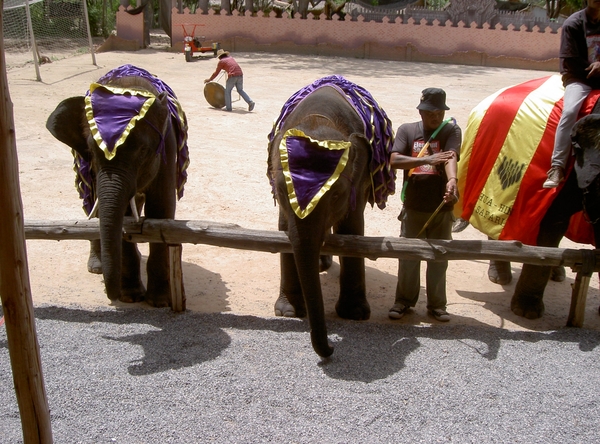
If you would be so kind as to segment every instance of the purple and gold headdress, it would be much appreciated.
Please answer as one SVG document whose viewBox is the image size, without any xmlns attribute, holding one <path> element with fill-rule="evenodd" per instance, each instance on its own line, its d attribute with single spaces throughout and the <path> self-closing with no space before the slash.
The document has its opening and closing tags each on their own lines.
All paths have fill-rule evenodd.
<svg viewBox="0 0 600 444">
<path fill-rule="evenodd" d="M 170 128 L 171 120 L 176 123 L 174 128 L 177 141 L 177 196 L 179 200 L 183 195 L 184 185 L 187 180 L 187 168 L 189 164 L 189 152 L 187 144 L 187 123 L 185 115 L 174 92 L 168 85 L 146 70 L 127 64 L 110 71 L 90 86 L 85 98 L 86 107 L 85 111 L 92 135 L 100 148 L 109 160 L 115 156 L 119 146 L 123 144 L 137 123 L 142 119 L 157 97 L 150 92 L 133 87 L 123 88 L 109 84 L 114 80 L 124 77 L 141 77 L 149 81 L 159 93 L 167 93 L 169 111 L 172 118 L 165 122 Z M 74 169 L 77 175 L 76 186 L 83 201 L 85 214 L 91 214 L 95 199 L 91 165 L 73 150 L 74 160 Z M 157 150 L 157 154 L 164 156 L 164 137 L 169 128 L 155 128 L 161 135 L 162 141 Z"/>
<path fill-rule="evenodd" d="M 351 143 L 343 141 L 316 141 L 295 128 L 283 134 L 279 149 L 281 162 L 286 182 L 290 204 L 299 218 L 304 218 L 315 208 L 319 200 L 340 177 L 349 157 L 348 153 Z M 395 172 L 390 165 L 390 155 L 394 140 L 393 128 L 390 120 L 368 91 L 338 75 L 332 75 L 318 80 L 292 95 L 284 105 L 268 137 L 271 143 L 282 126 L 287 116 L 298 106 L 301 101 L 317 89 L 327 86 L 335 88 L 357 112 L 364 124 L 364 134 L 372 149 L 372 158 L 370 166 L 372 191 L 369 197 L 369 203 L 376 204 L 381 209 L 385 208 L 387 197 L 395 192 Z M 269 165 L 267 174 L 270 180 L 274 197 L 276 192 L 273 174 Z M 318 161 L 313 154 L 319 152 Z"/>
<path fill-rule="evenodd" d="M 316 206 L 321 198 L 339 178 L 348 161 L 351 142 L 344 141 L 316 140 L 308 136 L 299 129 L 289 129 L 282 137 L 279 149 L 283 172 L 286 182 L 289 200 L 291 205 L 298 217 L 302 219 L 309 215 Z M 317 162 L 319 167 L 315 168 Z"/>
<path fill-rule="evenodd" d="M 85 111 L 92 135 L 99 147 L 104 153 L 107 160 L 111 160 L 116 154 L 118 147 L 123 144 L 135 126 L 145 115 L 154 102 L 156 97 L 153 93 L 140 89 L 116 87 L 93 82 L 85 98 Z M 162 133 L 163 129 L 156 129 Z"/>
</svg>

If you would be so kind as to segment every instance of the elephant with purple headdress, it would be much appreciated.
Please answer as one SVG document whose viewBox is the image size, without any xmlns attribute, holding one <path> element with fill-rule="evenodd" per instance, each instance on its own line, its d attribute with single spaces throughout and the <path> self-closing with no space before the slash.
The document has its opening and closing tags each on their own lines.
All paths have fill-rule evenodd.
<svg viewBox="0 0 600 444">
<path fill-rule="evenodd" d="M 332 263 L 321 256 L 320 249 L 328 232 L 351 235 L 364 235 L 364 210 L 367 202 L 384 209 L 388 194 L 394 193 L 395 173 L 389 166 L 389 157 L 393 142 L 392 123 L 367 90 L 339 76 L 330 76 L 318 80 L 297 92 L 285 103 L 269 137 L 268 174 L 274 196 L 279 204 L 279 230 L 287 232 L 292 246 L 293 253 L 281 253 L 281 276 L 280 293 L 275 305 L 275 314 L 279 316 L 300 317 L 308 315 L 313 349 L 322 357 L 331 356 L 333 349 L 328 342 L 319 272 Z M 340 292 L 336 307 L 337 314 L 345 319 L 366 320 L 370 315 L 370 308 L 366 298 L 364 257 L 340 257 Z"/>
<path fill-rule="evenodd" d="M 100 226 L 100 263 L 94 262 L 94 242 L 88 268 L 101 268 L 108 298 L 125 302 L 145 301 L 155 307 L 170 306 L 170 300 L 168 248 L 165 243 L 151 243 L 147 264 L 147 291 L 140 278 L 140 254 L 136 245 L 123 240 L 123 220 L 126 215 L 137 217 L 143 207 L 145 216 L 149 218 L 174 219 L 176 200 L 182 197 L 187 176 L 186 169 L 189 163 L 187 141 L 187 124 L 185 114 L 171 88 L 149 72 L 131 65 L 124 65 L 109 72 L 92 85 L 86 95 L 64 99 L 49 116 L 46 126 L 53 136 L 73 149 L 76 186 L 83 201 L 84 210 L 90 217 L 98 215 Z"/>
</svg>

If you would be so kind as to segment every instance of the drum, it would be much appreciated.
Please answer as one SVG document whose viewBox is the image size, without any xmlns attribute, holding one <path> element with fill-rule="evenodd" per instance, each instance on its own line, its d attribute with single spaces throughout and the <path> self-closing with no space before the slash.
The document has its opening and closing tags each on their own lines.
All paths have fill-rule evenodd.
<svg viewBox="0 0 600 444">
<path fill-rule="evenodd" d="M 212 81 L 205 84 L 204 90 L 204 94 L 205 98 L 210 105 L 218 109 L 225 107 L 225 88 L 220 84 Z"/>
</svg>

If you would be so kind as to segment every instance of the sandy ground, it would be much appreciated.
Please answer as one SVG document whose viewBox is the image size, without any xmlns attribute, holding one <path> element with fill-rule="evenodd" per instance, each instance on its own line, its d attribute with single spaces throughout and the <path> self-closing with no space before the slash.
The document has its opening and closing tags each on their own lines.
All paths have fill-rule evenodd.
<svg viewBox="0 0 600 444">
<path fill-rule="evenodd" d="M 418 119 L 416 108 L 422 88 L 434 86 L 444 88 L 448 94 L 449 113 L 465 129 L 470 110 L 484 98 L 503 87 L 551 74 L 547 72 L 479 67 L 256 53 L 233 53 L 245 72 L 245 90 L 258 105 L 251 114 L 243 101 L 235 102 L 232 114 L 215 109 L 205 101 L 202 82 L 215 70 L 216 59 L 206 58 L 186 63 L 182 54 L 169 52 L 163 47 L 155 45 L 143 51 L 99 53 L 96 67 L 88 54 L 41 66 L 42 82 L 36 81 L 33 66 L 12 70 L 8 74 L 11 98 L 14 105 L 22 196 L 25 219 L 72 220 L 85 218 L 75 189 L 70 150 L 52 137 L 45 127 L 47 117 L 60 101 L 70 96 L 83 95 L 91 83 L 114 67 L 128 63 L 147 69 L 171 86 L 178 96 L 189 120 L 189 143 L 191 161 L 185 195 L 178 205 L 176 218 L 235 223 L 245 228 L 277 230 L 277 209 L 274 205 L 266 176 L 267 136 L 284 102 L 300 88 L 325 75 L 339 74 L 369 90 L 390 117 L 396 129 L 401 123 Z M 265 317 L 272 316 L 279 283 L 279 255 L 187 244 L 183 248 L 183 271 L 188 310 L 200 312 L 228 312 Z M 545 295 L 546 313 L 542 319 L 533 321 L 516 317 L 508 306 L 521 265 L 513 264 L 514 282 L 504 287 L 491 283 L 487 277 L 487 263 L 482 261 L 456 261 L 450 263 L 447 282 L 449 310 L 454 324 L 489 325 L 508 329 L 546 331 L 565 327 L 574 275 L 569 269 L 564 283 L 549 282 Z M 27 241 L 31 285 L 34 304 L 79 305 L 88 308 L 107 306 L 127 307 L 119 302 L 112 304 L 105 295 L 101 276 L 88 273 L 86 267 L 88 245 L 87 241 Z M 366 260 L 367 289 L 372 311 L 370 322 L 388 323 L 387 310 L 393 303 L 396 280 L 397 261 L 392 259 Z M 400 193 L 390 197 L 386 210 L 367 208 L 365 233 L 370 236 L 396 236 L 399 232 Z M 332 269 L 322 275 L 327 315 L 333 319 L 339 269 L 337 257 Z M 600 330 L 598 278 L 594 275 L 588 296 L 585 327 Z M 424 290 L 413 314 L 395 322 L 414 325 L 429 325 L 432 321 L 426 316 L 425 295 Z M 470 227 L 454 237 L 460 239 L 486 239 L 482 234 Z M 589 248 L 566 241 L 561 246 L 568 248 Z M 147 254 L 147 245 L 141 245 L 142 254 Z"/>
</svg>

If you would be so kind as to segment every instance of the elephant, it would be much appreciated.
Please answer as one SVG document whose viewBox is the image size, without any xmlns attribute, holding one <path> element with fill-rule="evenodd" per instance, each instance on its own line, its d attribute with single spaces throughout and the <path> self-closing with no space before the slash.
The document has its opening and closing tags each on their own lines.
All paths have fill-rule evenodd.
<svg viewBox="0 0 600 444">
<path fill-rule="evenodd" d="M 600 113 L 599 92 L 592 92 L 583 107 L 581 117 L 573 129 L 571 136 L 575 153 L 565 181 L 557 188 L 550 190 L 541 188 L 550 164 L 555 131 L 562 108 L 562 83 L 558 75 L 537 79 L 504 90 L 485 100 L 472 111 L 467 129 L 472 124 L 475 129 L 463 144 L 470 152 L 467 163 L 459 166 L 459 178 L 463 183 L 461 193 L 464 197 L 462 205 L 456 215 L 462 218 L 453 229 L 458 232 L 469 222 L 492 239 L 518 240 L 528 244 L 546 247 L 558 247 L 564 235 L 577 242 L 596 245 L 600 237 L 600 194 L 598 128 Z M 524 264 L 509 306 L 516 315 L 530 319 L 538 319 L 545 311 L 543 296 L 549 279 L 560 282 L 565 279 L 564 267 L 558 267 Z M 490 262 L 488 273 L 490 280 L 503 285 L 509 283 L 512 278 L 510 262 L 496 260 Z M 494 152 L 494 143 L 503 146 Z"/>
<path fill-rule="evenodd" d="M 83 201 L 85 213 L 91 216 L 98 215 L 100 230 L 100 265 L 104 279 L 106 294 L 109 299 L 130 303 L 144 301 L 155 307 L 165 307 L 170 305 L 168 245 L 162 243 L 150 243 L 147 264 L 147 291 L 141 280 L 140 271 L 141 256 L 136 244 L 123 241 L 123 217 L 132 215 L 137 218 L 142 208 L 147 218 L 173 219 L 175 215 L 176 201 L 182 197 L 189 163 L 186 117 L 174 93 L 169 86 L 143 69 L 130 65 L 123 65 L 109 72 L 91 85 L 86 95 L 67 98 L 60 103 L 47 119 L 46 127 L 54 137 L 71 148 L 77 173 L 76 186 Z"/>
<path fill-rule="evenodd" d="M 319 79 L 291 96 L 284 106 L 269 136 L 267 175 L 270 181 L 274 198 L 279 205 L 278 230 L 287 232 L 293 253 L 280 253 L 280 292 L 274 308 L 276 316 L 297 317 L 308 316 L 312 346 L 318 355 L 325 358 L 334 352 L 328 341 L 319 272 L 331 265 L 329 258 L 320 254 L 320 249 L 328 234 L 364 235 L 364 210 L 367 202 L 383 209 L 388 196 L 395 191 L 395 171 L 390 168 L 389 157 L 393 143 L 393 132 L 389 118 L 366 90 L 340 76 L 329 76 Z M 334 308 L 341 318 L 364 321 L 370 317 L 370 308 L 366 295 L 364 257 L 340 257 L 339 297 Z"/>
<path fill-rule="evenodd" d="M 597 141 L 592 141 L 586 134 L 595 133 L 593 137 L 597 138 L 599 123 L 598 116 L 588 116 L 577 123 L 573 129 L 572 138 L 575 144 L 583 143 L 576 151 L 576 165 L 566 179 L 565 183 L 542 220 L 537 241 L 537 246 L 558 247 L 569 226 L 571 216 L 583 210 L 592 227 L 596 246 L 600 238 L 600 177 L 597 170 L 595 175 L 586 186 L 581 186 L 583 173 L 579 167 L 587 156 L 586 151 L 597 151 L 599 155 L 596 160 L 600 159 L 600 146 Z M 545 309 L 543 301 L 544 290 L 552 272 L 552 267 L 524 264 L 511 301 L 511 309 L 515 314 L 530 319 L 536 319 L 542 316 Z"/>
</svg>

